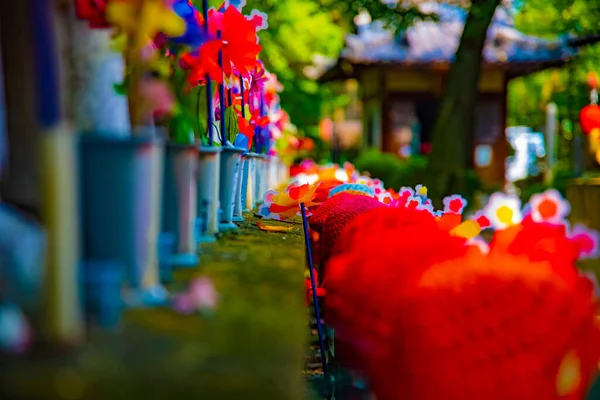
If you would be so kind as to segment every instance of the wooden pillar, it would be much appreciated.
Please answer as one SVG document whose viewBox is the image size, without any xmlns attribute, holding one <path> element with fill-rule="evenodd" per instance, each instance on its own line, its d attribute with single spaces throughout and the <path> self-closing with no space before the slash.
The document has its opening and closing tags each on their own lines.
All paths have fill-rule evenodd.
<svg viewBox="0 0 600 400">
<path fill-rule="evenodd" d="M 380 150 L 384 152 L 390 151 L 391 123 L 390 102 L 390 98 L 388 90 L 388 86 L 387 69 L 381 69 L 380 86 L 380 90 L 379 90 L 381 102 L 380 104 L 381 110 Z"/>
<path fill-rule="evenodd" d="M 18 1 L 0 1 L 0 45 L 2 49 L 2 64 L 4 76 L 8 158 L 0 180 L 0 197 L 4 202 L 12 204 L 32 216 L 39 217 L 38 178 L 35 153 L 37 125 L 37 114 L 35 64 L 35 37 L 31 12 L 34 7 L 34 0 L 20 0 Z"/>
<path fill-rule="evenodd" d="M 499 137 L 494 147 L 494 156 L 497 164 L 495 173 L 494 174 L 494 180 L 504 186 L 506 183 L 506 159 L 509 154 L 509 144 L 506 136 L 508 105 L 508 80 L 506 74 L 504 78 L 502 94 L 501 129 Z"/>
</svg>

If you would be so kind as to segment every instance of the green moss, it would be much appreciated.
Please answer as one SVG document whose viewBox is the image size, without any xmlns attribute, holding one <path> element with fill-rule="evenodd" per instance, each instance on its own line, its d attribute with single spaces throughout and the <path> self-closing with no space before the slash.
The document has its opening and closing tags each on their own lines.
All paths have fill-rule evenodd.
<svg viewBox="0 0 600 400">
<path fill-rule="evenodd" d="M 126 312 L 121 332 L 114 334 L 95 332 L 79 350 L 50 359 L 39 357 L 29 360 L 14 360 L 0 366 L 3 394 L 11 398 L 46 399 L 68 398 L 89 400 L 102 399 L 175 399 L 198 398 L 214 400 L 303 399 L 306 394 L 302 373 L 306 350 L 307 322 L 303 298 L 303 275 L 305 259 L 301 224 L 267 222 L 292 227 L 292 231 L 283 233 L 263 232 L 256 228 L 254 216 L 247 216 L 239 231 L 225 235 L 214 244 L 203 247 L 199 268 L 176 271 L 171 289 L 177 291 L 184 288 L 190 279 L 201 274 L 212 278 L 221 296 L 219 306 L 213 317 L 180 315 L 167 308 L 130 310 Z"/>
</svg>

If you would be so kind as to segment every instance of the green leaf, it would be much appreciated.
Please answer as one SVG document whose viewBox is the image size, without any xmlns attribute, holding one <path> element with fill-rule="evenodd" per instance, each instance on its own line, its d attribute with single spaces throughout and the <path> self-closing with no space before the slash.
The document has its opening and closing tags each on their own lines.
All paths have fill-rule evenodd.
<svg viewBox="0 0 600 400">
<path fill-rule="evenodd" d="M 204 86 L 199 86 L 193 89 L 192 90 L 189 97 L 194 98 L 195 110 L 193 111 L 194 119 L 196 127 L 195 130 L 197 137 L 207 138 L 207 123 L 208 111 L 206 93 L 206 86 L 202 85 Z"/>
<path fill-rule="evenodd" d="M 237 114 L 234 108 L 230 106 L 225 111 L 226 138 L 228 140 L 232 143 L 234 142 L 236 136 L 239 132 Z"/>
<path fill-rule="evenodd" d="M 122 95 L 126 95 L 127 93 L 127 82 L 125 79 L 123 82 L 112 85 L 116 93 Z"/>
<path fill-rule="evenodd" d="M 172 117 L 169 124 L 169 131 L 171 142 L 179 144 L 194 144 L 193 123 L 185 114 L 179 114 Z"/>
</svg>

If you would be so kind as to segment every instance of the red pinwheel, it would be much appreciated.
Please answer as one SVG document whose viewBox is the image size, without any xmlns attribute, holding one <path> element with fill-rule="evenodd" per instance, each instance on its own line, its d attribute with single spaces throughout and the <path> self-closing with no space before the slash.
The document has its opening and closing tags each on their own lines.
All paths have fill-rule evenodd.
<svg viewBox="0 0 600 400">
<path fill-rule="evenodd" d="M 224 71 L 227 76 L 231 76 L 231 66 L 233 65 L 242 76 L 248 76 L 250 71 L 256 67 L 257 63 L 257 57 L 262 48 L 257 42 L 256 26 L 245 18 L 236 7 L 228 6 L 223 15 L 223 29 L 222 33 L 223 53 L 223 67 Z"/>
<path fill-rule="evenodd" d="M 220 84 L 224 82 L 223 75 L 232 77 L 234 67 L 243 76 L 247 76 L 257 65 L 257 57 L 262 47 L 257 44 L 256 28 L 234 6 L 228 6 L 225 11 L 209 10 L 209 32 L 214 35 L 221 31 L 221 39 L 209 41 L 200 46 L 198 56 L 187 54 L 184 62 L 193 70 L 189 77 L 190 83 L 194 85 L 201 81 L 207 73 Z M 218 61 L 220 51 L 222 51 L 222 69 Z"/>
<path fill-rule="evenodd" d="M 75 8 L 76 16 L 80 19 L 88 21 L 91 28 L 108 28 L 109 25 L 106 19 L 106 12 L 107 0 L 75 0 Z"/>
<path fill-rule="evenodd" d="M 193 87 L 205 81 L 206 74 L 219 83 L 223 83 L 223 72 L 218 62 L 218 54 L 222 47 L 221 41 L 216 40 L 210 40 L 199 47 L 199 53 L 197 56 L 190 53 L 183 54 L 181 58 L 183 68 L 191 69 L 188 77 L 188 81 Z"/>
</svg>

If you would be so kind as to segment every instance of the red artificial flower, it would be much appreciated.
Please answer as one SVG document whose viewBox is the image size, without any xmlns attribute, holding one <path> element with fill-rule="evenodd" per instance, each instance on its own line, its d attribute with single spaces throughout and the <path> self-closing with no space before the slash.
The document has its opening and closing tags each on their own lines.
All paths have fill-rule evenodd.
<svg viewBox="0 0 600 400">
<path fill-rule="evenodd" d="M 482 214 L 483 215 L 479 215 L 475 220 L 478 225 L 483 229 L 489 228 L 491 226 L 491 222 L 488 217 Z"/>
<path fill-rule="evenodd" d="M 75 10 L 77 18 L 88 21 L 91 28 L 108 28 L 109 24 L 106 18 L 106 8 L 108 0 L 75 0 Z"/>
<path fill-rule="evenodd" d="M 248 149 L 252 148 L 253 139 L 254 135 L 254 125 L 250 123 L 244 118 L 240 116 L 238 116 L 238 128 L 241 134 L 243 134 L 248 140 Z"/>
<path fill-rule="evenodd" d="M 200 82 L 204 82 L 207 74 L 214 80 L 220 84 L 223 84 L 223 71 L 219 65 L 218 60 L 218 56 L 219 52 L 222 48 L 222 43 L 218 40 L 210 40 L 200 46 L 198 55 L 196 56 L 190 53 L 187 53 L 181 56 L 182 67 L 191 69 L 188 78 L 188 82 L 193 86 L 197 86 Z"/>
<path fill-rule="evenodd" d="M 257 126 L 261 128 L 268 126 L 270 122 L 270 118 L 267 116 L 262 116 L 260 115 L 260 111 L 256 110 L 252 113 L 251 120 L 256 126 Z"/>
<path fill-rule="evenodd" d="M 224 76 L 232 76 L 234 67 L 243 76 L 247 76 L 257 65 L 257 57 L 262 47 L 257 44 L 256 29 L 235 7 L 230 6 L 223 12 L 216 10 L 209 10 L 209 32 L 214 35 L 221 31 L 221 39 L 209 40 L 200 47 L 199 55 L 195 56 L 190 54 L 186 55 L 184 62 L 192 69 L 188 79 L 192 85 L 196 85 L 205 78 L 205 74 L 209 74 L 210 78 L 222 85 Z M 219 62 L 219 52 L 222 52 L 222 68 Z"/>
<path fill-rule="evenodd" d="M 216 36 L 219 31 L 221 35 L 222 62 L 223 66 L 222 71 L 226 76 L 231 76 L 233 71 L 233 67 L 243 76 L 248 76 L 250 71 L 254 69 L 258 62 L 257 57 L 262 47 L 257 43 L 256 26 L 245 18 L 237 8 L 233 6 L 229 6 L 222 12 L 224 5 L 222 5 L 219 10 L 210 9 L 209 14 L 209 30 L 210 34 Z M 214 58 L 209 62 L 218 64 L 218 50 L 217 53 L 208 54 L 208 56 Z M 222 78 L 217 79 L 211 75 L 211 77 L 219 82 L 222 82 Z"/>
<path fill-rule="evenodd" d="M 257 42 L 256 27 L 242 15 L 240 11 L 235 7 L 229 5 L 223 14 L 223 29 L 222 33 L 223 47 L 223 65 L 226 75 L 231 75 L 230 65 L 233 65 L 242 76 L 247 76 L 251 70 L 255 68 L 258 62 L 258 55 L 262 48 Z"/>
<path fill-rule="evenodd" d="M 265 95 L 265 103 L 269 105 L 275 103 L 275 102 L 277 98 L 277 94 L 276 92 L 266 91 L 264 97 Z"/>
<path fill-rule="evenodd" d="M 212 8 L 208 11 L 209 34 L 213 36 L 213 37 L 217 36 L 217 32 L 223 32 L 224 28 L 223 22 L 224 16 L 223 10 L 225 5 L 224 3 L 216 10 Z"/>
</svg>

